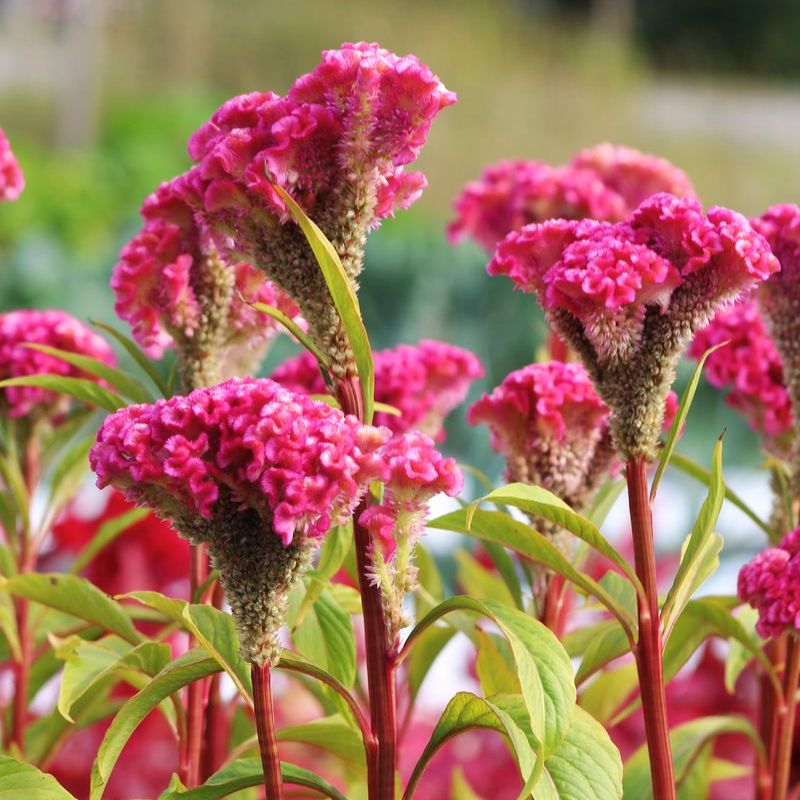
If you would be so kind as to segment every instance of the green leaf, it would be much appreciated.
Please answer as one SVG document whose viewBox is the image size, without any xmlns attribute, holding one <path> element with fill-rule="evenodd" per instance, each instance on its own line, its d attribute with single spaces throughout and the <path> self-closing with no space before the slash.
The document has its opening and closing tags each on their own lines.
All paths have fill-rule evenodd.
<svg viewBox="0 0 800 800">
<path fill-rule="evenodd" d="M 342 566 L 353 543 L 352 522 L 346 525 L 336 526 L 329 531 L 320 549 L 317 567 L 306 574 L 306 592 L 302 599 L 297 615 L 291 624 L 296 625 L 300 623 L 308 612 L 315 604 L 333 577 Z"/>
<path fill-rule="evenodd" d="M 763 746 L 757 732 L 750 721 L 743 717 L 733 716 L 712 716 L 691 721 L 671 729 L 670 735 L 676 783 L 679 788 L 688 777 L 693 763 L 701 753 L 705 745 L 721 735 L 737 733 L 748 737 L 763 757 Z M 637 798 L 637 800 L 653 800 L 648 753 L 645 745 L 635 752 L 625 764 L 624 779 L 624 789 L 625 797 Z"/>
<path fill-rule="evenodd" d="M 117 596 L 120 599 L 132 599 L 163 614 L 170 619 L 180 624 L 182 628 L 185 628 L 187 622 L 183 614 L 184 610 L 189 603 L 181 599 L 169 597 L 155 591 L 148 591 L 140 590 Z"/>
<path fill-rule="evenodd" d="M 236 792 L 252 787 L 263 786 L 263 774 L 260 758 L 242 758 L 225 766 L 207 780 L 202 786 L 185 791 L 176 791 L 165 796 L 164 800 L 219 800 Z M 345 796 L 329 783 L 311 771 L 282 761 L 281 770 L 283 782 L 287 784 L 301 786 L 315 791 L 332 800 L 348 800 Z"/>
<path fill-rule="evenodd" d="M 13 576 L 0 582 L 0 588 L 4 588 L 15 596 L 23 597 L 46 606 L 60 610 L 112 632 L 133 644 L 139 643 L 144 639 L 135 628 L 122 606 L 85 579 L 75 576 L 56 573 L 27 573 Z"/>
<path fill-rule="evenodd" d="M 452 785 L 451 790 L 452 800 L 484 800 L 472 788 L 464 775 L 463 769 L 460 766 L 455 768 L 452 777 Z"/>
<path fill-rule="evenodd" d="M 41 388 L 72 397 L 77 400 L 105 410 L 109 412 L 113 412 L 128 405 L 122 397 L 91 380 L 50 374 L 40 374 L 8 379 L 0 381 L 0 388 L 15 386 L 31 386 Z"/>
<path fill-rule="evenodd" d="M 484 695 L 489 696 L 497 694 L 521 694 L 519 679 L 514 668 L 513 656 L 502 652 L 500 642 L 506 642 L 494 635 L 479 630 L 477 631 L 478 643 L 476 662 L 476 672 Z"/>
<path fill-rule="evenodd" d="M 158 371 L 154 366 L 150 358 L 138 347 L 135 342 L 110 325 L 95 320 L 91 320 L 92 325 L 106 332 L 110 335 L 121 345 L 148 376 L 163 397 L 169 397 L 171 394 L 166 383 Z"/>
<path fill-rule="evenodd" d="M 702 505 L 692 530 L 682 548 L 681 562 L 675 578 L 662 607 L 661 616 L 664 629 L 664 640 L 668 639 L 674 619 L 678 616 L 694 592 L 717 569 L 719 562 L 719 556 L 723 543 L 721 537 L 712 538 L 712 532 L 720 513 L 724 497 L 724 483 L 722 477 L 722 437 L 717 442 L 714 449 L 708 493 Z"/>
<path fill-rule="evenodd" d="M 239 640 L 234 620 L 231 615 L 209 605 L 201 604 L 190 604 L 183 607 L 182 615 L 186 628 L 206 651 L 212 656 L 231 679 L 245 702 L 252 705 L 252 683 L 250 667 L 240 654 Z"/>
<path fill-rule="evenodd" d="M 639 581 L 630 565 L 610 544 L 590 521 L 573 511 L 564 501 L 544 488 L 521 483 L 513 483 L 492 491 L 483 498 L 472 504 L 471 508 L 477 508 L 478 503 L 488 501 L 516 507 L 530 515 L 543 517 L 575 535 L 605 557 L 619 568 L 643 594 Z M 467 518 L 468 528 L 472 517 L 468 512 Z"/>
<path fill-rule="evenodd" d="M 150 514 L 147 508 L 134 508 L 115 517 L 103 523 L 95 535 L 77 556 L 70 567 L 70 572 L 76 574 L 82 571 L 103 549 L 109 545 L 120 535 Z"/>
<path fill-rule="evenodd" d="M 249 302 L 247 299 L 240 295 L 242 301 L 256 310 L 270 317 L 279 323 L 307 350 L 316 358 L 322 369 L 328 369 L 330 365 L 330 359 L 320 350 L 309 336 L 294 321 L 278 308 L 261 302 Z"/>
<path fill-rule="evenodd" d="M 626 484 L 625 479 L 617 479 L 615 480 L 608 480 L 600 487 L 593 500 L 589 509 L 586 514 L 586 518 L 598 527 L 602 525 L 611 509 L 625 488 Z"/>
<path fill-rule="evenodd" d="M 678 790 L 678 800 L 707 800 L 711 785 L 711 774 L 710 769 L 713 750 L 713 742 L 710 742 L 698 750 L 697 754 Z"/>
<path fill-rule="evenodd" d="M 89 469 L 88 454 L 96 439 L 95 435 L 81 439 L 72 445 L 57 462 L 50 480 L 50 513 L 54 513 L 61 507 L 63 503 L 74 497 L 76 491 Z"/>
<path fill-rule="evenodd" d="M 577 570 L 546 537 L 519 521 L 502 512 L 477 510 L 473 513 L 468 527 L 466 509 L 461 509 L 427 522 L 429 528 L 450 530 L 497 543 L 533 560 L 564 576 L 582 590 L 598 599 L 620 622 L 634 640 L 637 623 L 624 606 L 603 587 L 589 576 Z"/>
<path fill-rule="evenodd" d="M 16 615 L 16 610 L 10 595 L 8 593 L 0 591 L 0 630 L 3 634 L 8 645 L 10 653 L 15 661 L 20 662 L 22 657 Z"/>
<path fill-rule="evenodd" d="M 42 772 L 32 765 L 16 760 L 8 756 L 0 755 L 0 796 L 6 796 L 11 800 L 23 797 L 27 800 L 75 800 L 74 796 L 63 788 L 53 776 Z"/>
<path fill-rule="evenodd" d="M 350 768 L 359 771 L 366 770 L 366 760 L 363 739 L 358 728 L 353 726 L 340 715 L 336 714 L 299 725 L 281 728 L 277 734 L 278 741 L 294 742 L 312 745 L 332 754 L 345 761 Z"/>
<path fill-rule="evenodd" d="M 687 457 L 678 453 L 673 453 L 671 460 L 671 465 L 704 485 L 709 486 L 712 477 L 711 472 Z M 765 522 L 731 489 L 725 484 L 725 498 L 740 510 L 752 521 L 766 533 L 770 540 L 775 540 L 775 531 Z"/>
<path fill-rule="evenodd" d="M 496 600 L 507 605 L 517 607 L 514 598 L 503 579 L 482 566 L 474 557 L 465 550 L 457 549 L 454 555 L 457 567 L 457 580 L 466 592 L 481 600 L 486 599 Z"/>
<path fill-rule="evenodd" d="M 575 677 L 575 683 L 579 686 L 592 675 L 611 661 L 629 652 L 630 646 L 624 632 L 620 626 L 615 624 L 591 641 L 587 647 Z"/>
<path fill-rule="evenodd" d="M 160 672 L 139 692 L 127 701 L 114 718 L 101 743 L 91 772 L 90 800 L 102 800 L 108 780 L 125 745 L 134 731 L 147 715 L 166 698 L 188 684 L 219 671 L 219 666 L 216 660 L 200 649 L 193 649 L 169 664 Z"/>
<path fill-rule="evenodd" d="M 412 700 L 415 699 L 425 678 L 436 659 L 445 647 L 457 632 L 454 628 L 447 626 L 431 626 L 421 634 L 408 658 L 408 681 Z"/>
<path fill-rule="evenodd" d="M 631 694 L 637 687 L 638 676 L 635 663 L 629 662 L 603 672 L 595 677 L 593 681 L 582 690 L 579 700 L 580 706 L 603 724 L 607 724 L 619 707 Z"/>
<path fill-rule="evenodd" d="M 51 355 L 75 366 L 87 373 L 104 381 L 119 391 L 122 396 L 136 403 L 148 404 L 153 402 L 154 398 L 147 388 L 138 380 L 123 371 L 110 366 L 102 361 L 76 353 L 40 344 L 27 343 L 23 346 Z"/>
<path fill-rule="evenodd" d="M 278 184 L 271 185 L 286 205 L 287 209 L 298 224 L 310 245 L 322 272 L 331 295 L 332 300 L 340 317 L 354 355 L 361 384 L 364 406 L 364 422 L 372 422 L 374 397 L 374 367 L 372 353 L 366 329 L 363 322 L 357 297 L 352 284 L 346 273 L 336 250 L 316 224 L 310 219 L 292 197 Z"/>
<path fill-rule="evenodd" d="M 650 499 L 652 503 L 656 497 L 658 486 L 665 470 L 669 463 L 677 443 L 678 438 L 687 418 L 706 361 L 711 354 L 729 342 L 726 341 L 708 349 L 700 359 L 680 400 L 679 406 L 664 447 L 661 452 L 655 475 L 651 484 Z"/>
<path fill-rule="evenodd" d="M 524 600 L 519 578 L 515 564 L 509 553 L 502 547 L 496 543 L 484 540 L 482 544 L 509 590 L 517 608 L 524 611 Z"/>
<path fill-rule="evenodd" d="M 748 606 L 744 606 L 738 610 L 737 618 L 746 632 L 750 636 L 753 647 L 745 647 L 740 641 L 730 640 L 728 652 L 725 663 L 725 672 L 724 677 L 725 687 L 729 694 L 735 694 L 735 687 L 739 677 L 743 671 L 753 659 L 752 651 L 754 647 L 760 647 L 761 643 L 755 632 L 755 625 L 759 616 L 758 611 Z"/>
</svg>

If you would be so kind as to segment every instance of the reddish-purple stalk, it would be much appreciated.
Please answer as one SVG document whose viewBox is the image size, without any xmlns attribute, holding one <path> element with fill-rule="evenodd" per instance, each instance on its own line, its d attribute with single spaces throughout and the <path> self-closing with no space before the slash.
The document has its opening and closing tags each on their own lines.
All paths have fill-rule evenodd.
<svg viewBox="0 0 800 800">
<path fill-rule="evenodd" d="M 786 647 L 786 663 L 783 686 L 784 688 L 782 702 L 775 716 L 777 723 L 772 744 L 770 765 L 773 776 L 773 783 L 771 800 L 786 800 L 789 784 L 791 770 L 797 700 L 798 684 L 800 677 L 800 640 L 790 632 Z"/>
<path fill-rule="evenodd" d="M 638 641 L 635 654 L 650 763 L 654 800 L 676 800 L 676 788 L 669 735 L 663 672 L 661 622 L 659 613 L 652 512 L 647 483 L 647 460 L 639 457 L 627 460 L 626 472 L 636 571 L 645 593 L 638 601 Z"/>
<path fill-rule="evenodd" d="M 277 744 L 274 706 L 271 688 L 271 671 L 269 663 L 260 664 L 252 663 L 251 669 L 255 718 L 264 777 L 264 784 L 267 800 L 283 800 L 283 787 L 280 762 Z"/>
<path fill-rule="evenodd" d="M 558 638 L 562 636 L 566 619 L 565 610 L 567 585 L 562 575 L 548 575 L 541 620 Z"/>
<path fill-rule="evenodd" d="M 380 590 L 373 582 L 371 576 L 370 535 L 357 521 L 367 503 L 365 499 L 354 514 L 354 539 L 364 623 L 371 732 L 376 748 L 367 754 L 368 778 L 368 793 L 370 800 L 394 800 L 397 740 L 397 708 L 395 678 L 397 643 L 389 643 Z M 339 383 L 339 400 L 345 413 L 353 414 L 363 421 L 365 413 L 360 383 L 356 377 Z"/>
<path fill-rule="evenodd" d="M 227 749 L 229 729 L 229 720 L 226 706 L 220 694 L 220 679 L 219 674 L 211 677 L 209 684 L 205 723 L 205 737 L 202 760 L 201 779 L 204 783 L 223 763 L 227 754 Z M 211 604 L 216 608 L 221 608 L 224 600 L 224 594 L 220 583 L 217 579 L 214 585 L 211 598 Z"/>
</svg>

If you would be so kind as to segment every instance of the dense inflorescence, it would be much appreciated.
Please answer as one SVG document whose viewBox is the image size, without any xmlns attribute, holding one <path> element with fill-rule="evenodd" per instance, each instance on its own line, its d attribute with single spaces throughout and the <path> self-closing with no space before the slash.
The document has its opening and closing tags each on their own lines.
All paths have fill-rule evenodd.
<svg viewBox="0 0 800 800">
<path fill-rule="evenodd" d="M 300 231 L 289 220 L 286 205 L 274 186 L 283 187 L 315 221 L 335 247 L 353 284 L 363 265 L 363 251 L 366 233 L 399 208 L 406 208 L 418 198 L 426 182 L 420 172 L 406 172 L 405 167 L 416 158 L 426 140 L 431 123 L 440 110 L 456 100 L 429 69 L 413 56 L 399 57 L 377 45 L 362 42 L 323 52 L 322 62 L 312 72 L 297 79 L 284 97 L 271 93 L 253 93 L 228 100 L 191 138 L 188 149 L 197 166 L 183 177 L 181 184 L 188 198 L 202 214 L 224 256 L 242 257 L 261 269 L 298 303 L 314 339 L 331 359 L 333 374 L 339 379 L 353 373 L 353 357 L 322 276 Z"/>
<path fill-rule="evenodd" d="M 454 242 L 470 237 L 489 252 L 509 233 L 530 224 L 558 218 L 569 219 L 587 218 L 613 222 L 622 220 L 644 200 L 656 193 L 667 192 L 681 196 L 694 196 L 694 191 L 685 173 L 666 160 L 629 148 L 606 143 L 582 151 L 566 166 L 553 166 L 538 161 L 510 160 L 487 166 L 478 180 L 468 183 L 455 202 L 456 219 L 448 226 L 448 237 Z"/>
<path fill-rule="evenodd" d="M 25 180 L 21 169 L 2 128 L 0 128 L 0 201 L 15 201 L 22 192 L 25 186 Z"/>
<path fill-rule="evenodd" d="M 402 345 L 374 353 L 376 401 L 392 406 L 399 411 L 399 415 L 379 411 L 375 416 L 375 423 L 387 427 L 396 434 L 417 429 L 439 441 L 444 439 L 443 423 L 447 415 L 464 400 L 471 383 L 483 375 L 483 368 L 477 357 L 468 351 L 450 344 L 434 340 L 423 340 L 417 345 Z M 272 374 L 272 379 L 293 391 L 313 394 L 327 392 L 326 387 L 315 358 L 310 353 L 301 353 L 282 364 Z"/>
<path fill-rule="evenodd" d="M 117 314 L 131 325 L 134 337 L 150 356 L 160 358 L 166 348 L 175 347 L 190 388 L 250 372 L 258 366 L 269 341 L 281 330 L 277 323 L 254 309 L 249 303 L 258 302 L 274 306 L 292 319 L 300 316 L 296 305 L 252 266 L 242 261 L 228 266 L 220 257 L 214 244 L 176 188 L 180 181 L 164 183 L 144 201 L 141 212 L 144 222 L 142 229 L 122 250 L 111 279 Z"/>
<path fill-rule="evenodd" d="M 716 206 L 704 214 L 697 200 L 659 193 L 642 203 L 626 221 L 614 224 L 587 220 L 575 221 L 553 220 L 509 234 L 499 246 L 487 269 L 491 275 L 507 275 L 521 290 L 536 293 L 554 328 L 576 350 L 612 412 L 611 425 L 617 447 L 627 457 L 652 455 L 664 416 L 664 404 L 678 358 L 697 329 L 707 323 L 716 310 L 780 269 L 765 239 L 738 213 Z"/>
<path fill-rule="evenodd" d="M 800 631 L 800 528 L 785 536 L 779 546 L 768 548 L 742 567 L 738 581 L 738 593 L 741 600 L 750 604 L 760 614 L 755 628 L 761 636 L 766 638 L 779 636 L 787 630 L 795 633 Z"/>
<path fill-rule="evenodd" d="M 311 547 L 330 527 L 349 518 L 370 482 L 387 473 L 378 449 L 389 438 L 389 431 L 364 425 L 321 402 L 290 392 L 270 380 L 237 379 L 149 405 L 134 405 L 119 411 L 105 419 L 89 458 L 100 488 L 113 483 L 130 500 L 146 504 L 172 521 L 180 533 L 196 543 L 205 542 L 222 575 L 223 585 L 238 623 L 244 655 L 257 662 L 277 658 L 277 632 L 283 620 L 289 588 L 307 564 Z"/>
<path fill-rule="evenodd" d="M 60 310 L 17 310 L 0 315 L 0 379 L 19 378 L 42 374 L 50 374 L 64 377 L 94 379 L 91 375 L 58 357 L 26 346 L 30 344 L 42 345 L 97 359 L 109 365 L 115 364 L 115 357 L 109 345 L 99 336 L 72 316 Z M 69 399 L 64 395 L 36 386 L 11 386 L 2 390 L 1 402 L 10 418 L 30 417 L 36 420 L 44 418 L 55 424 L 69 407 Z"/>
</svg>

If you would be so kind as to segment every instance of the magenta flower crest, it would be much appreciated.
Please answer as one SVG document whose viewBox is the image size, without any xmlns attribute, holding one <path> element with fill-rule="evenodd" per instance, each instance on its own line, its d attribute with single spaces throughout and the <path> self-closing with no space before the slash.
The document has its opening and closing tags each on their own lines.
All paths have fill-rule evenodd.
<svg viewBox="0 0 800 800">
<path fill-rule="evenodd" d="M 364 425 L 326 404 L 292 393 L 269 380 L 233 379 L 222 384 L 147 405 L 129 406 L 106 418 L 89 456 L 99 487 L 114 485 L 130 500 L 147 505 L 172 521 L 181 534 L 195 542 L 205 542 L 220 571 L 241 633 L 244 653 L 252 660 L 274 658 L 288 589 L 307 563 L 311 547 L 332 526 L 347 521 L 371 481 L 384 478 L 388 471 L 378 452 L 389 436 L 387 430 Z M 265 629 L 262 614 L 270 618 Z"/>
<path fill-rule="evenodd" d="M 594 492 L 609 474 L 614 462 L 614 450 L 611 444 L 608 426 L 609 411 L 597 394 L 585 370 L 580 364 L 553 361 L 529 365 L 508 375 L 492 392 L 483 396 L 469 408 L 468 420 L 471 425 L 485 424 L 490 428 L 493 448 L 504 456 L 507 465 L 506 476 L 509 481 L 540 485 L 556 494 L 575 508 L 584 508 Z"/>
<path fill-rule="evenodd" d="M 92 376 L 55 356 L 24 346 L 28 344 L 44 345 L 97 359 L 113 366 L 116 362 L 113 351 L 103 339 L 72 316 L 60 310 L 17 310 L 0 315 L 0 380 L 46 374 L 95 380 Z M 69 398 L 42 388 L 30 386 L 12 386 L 1 390 L 0 403 L 5 406 L 6 412 L 12 418 L 29 417 L 34 420 L 46 419 L 52 424 L 57 423 L 69 407 Z"/>
<path fill-rule="evenodd" d="M 721 304 L 734 299 L 780 268 L 765 239 L 752 228 L 744 217 L 728 209 L 713 207 L 704 215 L 698 201 L 660 193 L 646 200 L 622 223 L 554 220 L 511 233 L 500 244 L 488 268 L 489 274 L 509 276 L 520 290 L 536 293 L 554 329 L 576 349 L 613 414 L 611 422 L 617 445 L 625 455 L 647 455 L 653 451 L 664 415 L 664 400 L 674 376 L 675 364 L 696 329 L 705 324 Z"/>
<path fill-rule="evenodd" d="M 2 128 L 0 128 L 0 201 L 15 201 L 25 188 L 25 180 L 22 171 Z"/>
<path fill-rule="evenodd" d="M 448 414 L 463 401 L 472 382 L 483 375 L 482 365 L 474 354 L 457 346 L 434 340 L 423 340 L 416 346 L 402 345 L 375 353 L 375 397 L 378 402 L 390 405 L 399 410 L 400 416 L 379 411 L 375 416 L 375 423 L 387 427 L 395 434 L 417 429 L 441 442 L 444 438 L 443 423 Z M 287 360 L 272 373 L 272 379 L 294 391 L 313 394 L 323 393 L 327 390 L 315 358 L 306 352 Z"/>
<path fill-rule="evenodd" d="M 797 634 L 800 628 L 800 528 L 787 535 L 777 547 L 772 547 L 758 554 L 740 570 L 738 581 L 738 597 L 758 611 L 757 632 L 764 638 L 777 637 L 787 631 Z"/>
<path fill-rule="evenodd" d="M 131 325 L 134 337 L 150 356 L 160 358 L 166 348 L 176 347 L 189 386 L 212 384 L 222 378 L 249 372 L 257 367 L 269 342 L 281 330 L 275 321 L 255 310 L 244 301 L 265 303 L 277 307 L 292 319 L 300 317 L 296 305 L 252 266 L 242 262 L 230 266 L 221 260 L 213 243 L 196 220 L 194 212 L 179 194 L 186 189 L 177 181 L 164 183 L 145 200 L 142 208 L 143 228 L 123 249 L 111 279 L 117 314 Z"/>
<path fill-rule="evenodd" d="M 398 57 L 375 44 L 359 43 L 324 52 L 321 63 L 311 72 L 297 79 L 284 98 L 271 93 L 253 93 L 228 100 L 190 139 L 189 152 L 197 166 L 182 179 L 187 199 L 201 212 L 222 253 L 252 261 L 295 300 L 309 323 L 309 332 L 332 361 L 332 373 L 340 380 L 353 373 L 353 358 L 325 284 L 305 240 L 295 226 L 274 186 L 279 184 L 305 209 L 332 242 L 354 282 L 362 267 L 366 233 L 399 208 L 405 208 L 418 198 L 426 182 L 421 173 L 405 171 L 424 145 L 432 121 L 441 109 L 455 102 L 455 95 L 445 89 L 440 80 L 413 56 Z"/>
</svg>

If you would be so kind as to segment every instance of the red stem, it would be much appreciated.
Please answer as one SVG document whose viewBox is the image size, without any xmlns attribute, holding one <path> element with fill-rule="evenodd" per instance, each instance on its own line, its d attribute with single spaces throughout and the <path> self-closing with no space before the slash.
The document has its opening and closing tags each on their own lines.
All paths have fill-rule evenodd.
<svg viewBox="0 0 800 800">
<path fill-rule="evenodd" d="M 542 621 L 557 637 L 561 637 L 566 621 L 565 607 L 566 593 L 566 581 L 562 575 L 550 574 L 547 579 L 542 616 Z"/>
<path fill-rule="evenodd" d="M 626 473 L 636 572 L 644 588 L 645 596 L 639 597 L 638 610 L 639 636 L 635 655 L 638 673 L 652 780 L 654 800 L 676 800 L 676 788 L 669 736 L 663 673 L 661 630 L 658 602 L 652 512 L 647 484 L 647 461 L 643 458 L 630 458 L 627 463 Z"/>
<path fill-rule="evenodd" d="M 255 717 L 267 800 L 283 800 L 283 788 L 277 743 L 273 701 L 271 689 L 271 671 L 268 663 L 261 665 L 251 663 L 251 669 Z"/>
<path fill-rule="evenodd" d="M 776 696 L 776 688 L 765 671 L 759 678 L 759 703 L 758 707 L 759 731 L 769 760 L 764 764 L 758 764 L 756 768 L 755 800 L 770 800 L 772 789 L 772 773 L 770 766 L 773 747 L 774 733 L 776 729 L 777 711 L 782 702 L 782 697 Z M 764 645 L 764 652 L 774 667 L 779 680 L 781 681 L 785 667 L 786 651 L 786 635 L 776 639 L 771 639 Z"/>
<path fill-rule="evenodd" d="M 203 759 L 201 773 L 201 777 L 204 782 L 218 769 L 222 766 L 227 753 L 229 730 L 229 720 L 227 708 L 220 694 L 220 675 L 215 675 L 210 678 L 206 714 L 205 739 L 203 747 Z M 220 582 L 216 581 L 212 589 L 211 604 L 216 608 L 221 608 L 224 601 L 224 595 Z"/>
<path fill-rule="evenodd" d="M 800 642 L 796 636 L 789 634 L 786 652 L 786 668 L 784 678 L 784 693 L 783 702 L 776 715 L 778 721 L 777 734 L 773 744 L 771 771 L 774 777 L 772 796 L 772 800 L 786 800 L 791 772 L 798 685 L 800 677 Z"/>
</svg>

